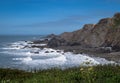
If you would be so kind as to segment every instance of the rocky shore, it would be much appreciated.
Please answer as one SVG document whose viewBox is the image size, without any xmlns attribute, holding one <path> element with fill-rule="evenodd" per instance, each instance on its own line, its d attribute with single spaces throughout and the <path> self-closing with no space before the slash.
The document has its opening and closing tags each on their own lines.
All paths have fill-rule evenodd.
<svg viewBox="0 0 120 83">
<path fill-rule="evenodd" d="M 66 52 L 72 52 L 76 54 L 88 54 L 89 56 L 96 57 L 101 57 L 106 59 L 111 60 L 118 62 L 120 62 L 120 30 L 120 13 L 116 13 L 112 18 L 106 18 L 102 19 L 96 24 L 87 24 L 83 26 L 84 27 L 79 30 L 78 30 L 71 32 L 65 32 L 59 35 L 53 35 L 55 34 L 48 35 L 45 39 L 41 40 L 32 41 L 33 44 L 46 44 L 42 46 L 37 46 L 33 45 L 32 48 L 35 47 L 42 48 L 47 47 L 45 48 L 50 48 L 64 50 Z"/>
</svg>

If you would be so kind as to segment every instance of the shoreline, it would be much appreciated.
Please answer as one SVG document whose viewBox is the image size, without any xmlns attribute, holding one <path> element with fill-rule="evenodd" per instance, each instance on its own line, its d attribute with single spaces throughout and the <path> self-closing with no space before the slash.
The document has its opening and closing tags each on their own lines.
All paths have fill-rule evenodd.
<svg viewBox="0 0 120 83">
<path fill-rule="evenodd" d="M 21 56 L 19 57 L 15 57 L 11 59 L 14 61 L 18 61 L 25 66 L 31 67 L 31 69 L 35 69 L 32 67 L 35 67 L 37 69 L 45 69 L 43 68 L 49 69 L 55 67 L 55 68 L 57 67 L 61 69 L 61 68 L 65 68 L 65 69 L 73 67 L 77 67 L 81 65 L 93 65 L 94 67 L 95 63 L 97 65 L 102 64 L 100 65 L 107 64 L 113 64 L 117 62 L 116 56 L 115 59 L 114 59 L 110 57 L 106 56 L 106 54 L 98 52 L 95 49 L 97 48 L 87 48 L 77 45 L 79 46 L 71 46 L 69 45 L 65 46 L 61 46 L 51 47 L 49 46 L 49 42 L 50 42 L 52 38 L 47 38 L 45 37 L 44 39 L 40 39 L 29 41 L 30 40 L 24 41 L 19 41 L 11 43 L 8 47 L 8 49 L 6 46 L 5 50 L 7 50 L 11 53 L 9 54 L 14 54 L 15 50 L 16 51 L 15 55 Z M 91 64 L 86 64 L 86 63 L 90 63 Z M 27 68 L 25 67 L 20 67 L 23 68 Z M 23 55 L 20 54 L 22 53 Z M 104 54 L 104 56 L 102 55 Z"/>
<path fill-rule="evenodd" d="M 97 51 L 96 52 L 96 48 L 85 48 L 78 46 L 59 46 L 61 47 L 52 48 L 55 49 L 64 50 L 66 52 L 73 52 L 75 54 L 85 54 L 91 57 L 97 57 L 104 58 L 110 61 L 114 61 L 118 63 L 120 63 L 119 59 L 120 61 L 120 52 L 116 52 L 104 53 Z"/>
<path fill-rule="evenodd" d="M 74 54 L 85 54 L 89 56 L 90 57 L 96 57 L 105 58 L 105 59 L 110 61 L 114 61 L 118 63 L 120 63 L 120 51 L 111 51 L 104 49 L 106 48 L 102 49 L 101 48 L 101 47 L 96 48 L 90 47 L 84 46 L 86 47 L 84 47 L 80 45 L 72 45 L 74 46 L 68 45 L 61 45 L 53 47 L 48 45 L 48 44 L 50 41 L 50 39 L 58 38 L 58 36 L 52 35 L 52 37 L 50 36 L 48 41 L 47 37 L 48 38 L 47 36 L 44 40 L 40 41 L 38 40 L 34 42 L 33 40 L 34 45 L 35 44 L 41 43 L 45 43 L 47 45 L 45 47 L 47 48 L 51 48 L 57 50 L 63 50 L 65 52 L 72 52 Z M 43 47 L 37 47 L 40 48 L 44 48 L 44 45 Z"/>
<path fill-rule="evenodd" d="M 105 49 L 98 48 L 88 47 L 86 46 L 84 47 L 80 45 L 72 45 L 74 46 L 68 45 L 64 45 L 54 46 L 56 47 L 52 46 L 54 47 L 48 45 L 48 43 L 49 43 L 51 39 L 57 38 L 60 36 L 53 35 L 52 36 L 48 36 L 43 40 L 42 41 L 42 42 L 38 40 L 34 42 L 33 40 L 34 45 L 35 44 L 40 43 L 44 43 L 47 45 L 44 47 L 49 48 L 51 48 L 57 50 L 63 50 L 65 52 L 72 52 L 74 54 L 85 54 L 89 56 L 90 57 L 94 57 L 105 58 L 105 59 L 110 61 L 114 61 L 118 63 L 120 63 L 120 59 L 119 61 L 120 57 L 120 51 L 109 51 Z M 45 48 L 43 47 L 37 47 L 40 48 Z M 50 40 L 47 39 L 48 37 L 49 39 Z"/>
</svg>

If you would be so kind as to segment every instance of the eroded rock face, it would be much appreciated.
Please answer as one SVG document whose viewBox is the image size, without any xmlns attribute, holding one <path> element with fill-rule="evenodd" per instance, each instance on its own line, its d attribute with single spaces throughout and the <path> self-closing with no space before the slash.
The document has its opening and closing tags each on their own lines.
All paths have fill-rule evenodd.
<svg viewBox="0 0 120 83">
<path fill-rule="evenodd" d="M 52 48 L 60 46 L 64 46 L 67 45 L 66 41 L 63 39 L 59 37 L 55 37 L 51 39 L 48 43 L 48 47 L 52 47 Z"/>
<path fill-rule="evenodd" d="M 84 44 L 83 40 L 84 42 L 85 38 L 87 38 L 87 37 L 90 33 L 94 26 L 94 24 L 87 24 L 85 25 L 84 25 L 83 29 L 78 30 L 73 32 L 66 32 L 60 35 L 60 37 L 66 40 L 67 42 L 72 43 L 76 42 L 77 43 L 81 45 L 82 44 Z"/>
<path fill-rule="evenodd" d="M 112 23 L 110 18 L 106 18 L 101 20 L 92 28 L 94 29 L 91 29 L 91 31 L 88 35 L 86 39 L 85 37 L 84 44 L 86 44 L 92 47 L 99 47 L 104 44 L 106 35 L 109 29 L 110 27 L 111 29 L 111 23 Z"/>
<path fill-rule="evenodd" d="M 106 52 L 109 50 L 107 49 L 106 51 L 106 47 L 108 48 L 109 46 L 112 50 L 119 51 L 120 51 L 120 13 L 115 14 L 112 18 L 106 18 L 102 19 L 96 24 L 88 24 L 84 25 L 84 27 L 82 29 L 71 32 L 65 32 L 62 34 L 58 36 L 54 36 L 48 43 L 48 46 L 51 47 L 66 46 L 78 46 L 93 47 L 100 48 L 99 50 L 98 48 L 98 50 Z M 101 49 L 101 47 L 102 47 L 104 48 Z"/>
<path fill-rule="evenodd" d="M 65 32 L 61 34 L 60 37 L 69 42 L 70 42 L 74 41 L 72 40 L 74 36 L 74 33 L 72 32 Z"/>
<path fill-rule="evenodd" d="M 113 50 L 120 51 L 120 13 L 118 13 L 114 15 L 113 20 L 114 23 L 112 28 L 109 29 L 105 39 L 105 43 L 108 47 L 109 46 L 113 47 Z"/>
<path fill-rule="evenodd" d="M 105 22 L 104 19 L 102 19 L 98 24 L 94 25 L 95 24 L 91 24 L 83 25 L 85 26 L 81 29 L 70 33 L 65 33 L 61 34 L 61 37 L 65 39 L 67 41 L 73 42 L 76 41 L 82 45 L 84 46 L 85 45 L 92 47 L 98 47 L 102 45 L 105 41 L 105 37 L 110 26 L 108 22 L 107 21 L 111 20 L 109 19 L 105 19 Z"/>
<path fill-rule="evenodd" d="M 92 47 L 110 46 L 117 49 L 120 47 L 120 13 L 115 14 L 112 18 L 109 18 L 101 19 L 97 24 L 93 25 L 95 24 L 91 24 L 83 25 L 85 26 L 81 29 L 73 32 L 66 32 L 60 35 L 61 39 L 62 38 L 68 42 L 76 42 L 80 44 L 80 45 L 84 45 Z"/>
</svg>

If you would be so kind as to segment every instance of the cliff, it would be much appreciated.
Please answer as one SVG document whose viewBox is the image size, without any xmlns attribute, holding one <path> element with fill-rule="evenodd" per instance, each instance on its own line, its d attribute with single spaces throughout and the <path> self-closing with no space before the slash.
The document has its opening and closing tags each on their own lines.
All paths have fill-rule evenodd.
<svg viewBox="0 0 120 83">
<path fill-rule="evenodd" d="M 120 13 L 117 13 L 117 15 L 116 13 L 112 19 L 113 20 L 113 24 L 111 28 L 109 29 L 107 34 L 105 38 L 105 44 L 108 46 L 112 46 L 114 50 L 115 50 L 119 51 L 120 49 Z"/>
<path fill-rule="evenodd" d="M 107 46 L 111 47 L 110 46 L 114 49 L 116 50 L 120 50 L 120 13 L 116 13 L 112 18 L 106 18 L 102 19 L 96 24 L 88 24 L 84 25 L 84 27 L 82 29 L 71 32 L 65 32 L 60 35 L 60 37 L 67 41 L 68 42 L 72 43 L 76 42 L 80 44 L 82 46 L 97 47 L 104 47 L 102 46 L 109 47 Z"/>
</svg>

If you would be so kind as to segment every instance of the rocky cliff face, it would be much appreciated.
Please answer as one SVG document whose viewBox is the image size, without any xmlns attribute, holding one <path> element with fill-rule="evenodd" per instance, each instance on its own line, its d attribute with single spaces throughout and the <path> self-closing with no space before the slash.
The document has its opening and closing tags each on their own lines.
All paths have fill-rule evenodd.
<svg viewBox="0 0 120 83">
<path fill-rule="evenodd" d="M 108 46 L 112 46 L 114 50 L 115 50 L 119 51 L 120 49 L 120 13 L 116 13 L 118 14 L 115 14 L 113 18 L 112 17 L 113 24 L 111 28 L 110 27 L 105 38 L 105 44 Z"/>
<path fill-rule="evenodd" d="M 102 19 L 96 24 L 89 24 L 83 25 L 85 26 L 81 29 L 73 32 L 66 32 L 60 35 L 60 37 L 67 41 L 68 42 L 76 42 L 84 46 L 94 47 L 107 46 L 112 46 L 113 48 L 117 48 L 117 50 L 120 46 L 120 13 L 115 14 L 112 18 L 106 18 Z"/>
<path fill-rule="evenodd" d="M 59 36 L 64 39 L 68 42 L 79 42 L 80 43 L 81 42 L 82 44 L 82 40 L 83 42 L 86 37 L 87 39 L 88 33 L 89 35 L 94 26 L 94 24 L 88 24 L 84 25 L 83 29 L 77 30 L 73 32 L 65 32 Z"/>
</svg>

